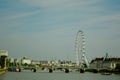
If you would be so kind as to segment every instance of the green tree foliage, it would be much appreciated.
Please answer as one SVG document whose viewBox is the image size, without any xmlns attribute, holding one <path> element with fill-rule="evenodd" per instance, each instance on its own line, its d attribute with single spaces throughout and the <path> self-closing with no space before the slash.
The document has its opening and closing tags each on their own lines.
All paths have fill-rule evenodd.
<svg viewBox="0 0 120 80">
<path fill-rule="evenodd" d="M 114 68 L 120 70 L 120 63 L 118 63 L 117 65 L 116 63 L 116 68 Z"/>
</svg>

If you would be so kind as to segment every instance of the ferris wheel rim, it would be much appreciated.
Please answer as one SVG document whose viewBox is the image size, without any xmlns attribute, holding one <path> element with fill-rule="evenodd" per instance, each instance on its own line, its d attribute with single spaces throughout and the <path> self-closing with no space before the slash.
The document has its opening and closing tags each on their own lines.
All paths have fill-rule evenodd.
<svg viewBox="0 0 120 80">
<path fill-rule="evenodd" d="M 81 63 L 82 64 L 82 62 L 85 62 L 87 66 L 88 64 L 89 66 L 88 61 L 85 55 L 86 54 L 85 45 L 85 38 L 84 34 L 82 30 L 79 30 L 77 33 L 77 34 L 75 42 L 75 46 L 76 60 L 76 64 L 79 65 Z M 81 56 L 81 62 L 80 61 L 80 54 Z M 81 41 L 81 42 L 80 43 L 80 41 Z"/>
</svg>

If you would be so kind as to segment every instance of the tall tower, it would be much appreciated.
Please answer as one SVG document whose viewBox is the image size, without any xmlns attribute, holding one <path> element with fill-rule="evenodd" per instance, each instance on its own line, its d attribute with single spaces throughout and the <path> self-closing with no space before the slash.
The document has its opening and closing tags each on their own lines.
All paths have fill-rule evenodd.
<svg viewBox="0 0 120 80">
<path fill-rule="evenodd" d="M 8 51 L 4 50 L 0 50 L 0 66 L 2 69 L 6 69 L 6 59 L 8 55 Z"/>
</svg>

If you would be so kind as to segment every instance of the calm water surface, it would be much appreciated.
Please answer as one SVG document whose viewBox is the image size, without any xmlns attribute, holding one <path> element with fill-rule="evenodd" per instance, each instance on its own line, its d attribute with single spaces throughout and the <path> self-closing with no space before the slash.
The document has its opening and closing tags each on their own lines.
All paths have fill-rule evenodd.
<svg viewBox="0 0 120 80">
<path fill-rule="evenodd" d="M 120 80 L 120 74 L 116 75 L 118 74 L 106 75 L 102 75 L 98 73 L 97 74 L 91 73 L 89 73 L 85 72 L 87 73 L 72 72 L 69 73 L 59 72 L 50 73 L 46 72 L 36 72 L 36 73 L 24 71 L 22 72 L 8 72 L 4 74 L 0 75 L 0 80 Z"/>
</svg>

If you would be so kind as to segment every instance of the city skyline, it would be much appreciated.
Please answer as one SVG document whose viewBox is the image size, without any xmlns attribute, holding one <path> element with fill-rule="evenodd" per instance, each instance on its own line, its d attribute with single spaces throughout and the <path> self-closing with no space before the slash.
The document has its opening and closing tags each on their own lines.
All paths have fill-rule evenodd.
<svg viewBox="0 0 120 80">
<path fill-rule="evenodd" d="M 118 0 L 115 1 L 111 0 L 16 0 L 18 1 L 10 0 L 0 0 L 0 49 L 5 50 L 9 51 L 8 52 L 9 57 L 20 58 L 26 56 L 30 58 L 31 59 L 37 59 L 35 60 L 44 59 L 61 59 L 76 60 L 75 47 L 75 39 L 78 31 L 81 30 L 84 32 L 86 45 L 86 55 L 88 59 L 92 59 L 95 57 L 100 57 L 105 56 L 106 52 L 107 53 L 111 56 L 116 56 L 120 57 L 120 48 L 119 50 L 120 44 L 119 46 L 120 38 L 120 17 L 120 1 Z"/>
</svg>

